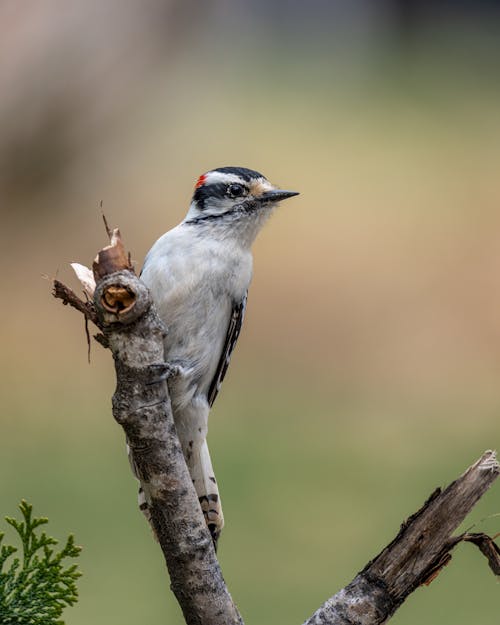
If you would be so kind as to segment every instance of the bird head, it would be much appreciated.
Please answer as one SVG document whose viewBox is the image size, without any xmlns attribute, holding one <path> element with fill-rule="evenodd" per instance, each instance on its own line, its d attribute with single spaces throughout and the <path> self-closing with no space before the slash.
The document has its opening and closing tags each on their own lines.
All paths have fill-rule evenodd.
<svg viewBox="0 0 500 625">
<path fill-rule="evenodd" d="M 239 230 L 237 223 L 241 226 L 258 225 L 265 220 L 280 201 L 299 194 L 297 192 L 282 190 L 274 186 L 260 173 L 249 169 L 237 167 L 222 167 L 210 171 L 200 176 L 195 186 L 193 197 L 185 222 L 189 224 L 205 224 L 209 227 L 225 226 L 235 231 Z"/>
</svg>

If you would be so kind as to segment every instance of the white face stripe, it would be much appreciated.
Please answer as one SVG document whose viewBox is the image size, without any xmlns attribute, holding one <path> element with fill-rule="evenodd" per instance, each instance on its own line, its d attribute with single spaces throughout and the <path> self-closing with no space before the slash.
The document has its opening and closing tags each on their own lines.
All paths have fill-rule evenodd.
<svg viewBox="0 0 500 625">
<path fill-rule="evenodd" d="M 210 171 L 205 174 L 205 179 L 204 184 L 219 184 L 242 183 L 247 183 L 236 174 L 219 172 L 217 171 Z M 261 180 L 265 180 L 263 177 Z"/>
</svg>

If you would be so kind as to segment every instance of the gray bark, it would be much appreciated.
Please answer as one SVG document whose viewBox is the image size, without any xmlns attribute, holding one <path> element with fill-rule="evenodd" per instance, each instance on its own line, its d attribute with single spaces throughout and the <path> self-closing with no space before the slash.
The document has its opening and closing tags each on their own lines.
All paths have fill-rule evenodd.
<svg viewBox="0 0 500 625">
<path fill-rule="evenodd" d="M 456 537 L 451 536 L 474 505 L 498 476 L 499 466 L 494 452 L 488 450 L 475 464 L 443 491 L 437 489 L 420 510 L 406 521 L 393 541 L 373 560 L 365 567 L 347 587 L 325 602 L 304 625 L 377 625 L 385 622 L 419 585 L 430 583 L 451 558 L 450 551 L 461 541 L 470 540 L 470 535 L 466 534 Z"/>
<path fill-rule="evenodd" d="M 166 331 L 156 313 L 145 285 L 134 275 L 117 231 L 114 231 L 111 246 L 101 251 L 93 267 L 97 282 L 93 304 L 82 301 L 69 289 L 55 280 L 54 295 L 77 309 L 103 332 L 97 338 L 102 345 L 112 350 L 118 383 L 113 398 L 113 415 L 125 432 L 137 471 L 150 496 L 151 520 L 168 568 L 172 589 L 182 609 L 187 625 L 244 625 L 225 584 L 202 512 L 185 463 L 174 425 L 166 380 L 170 371 L 163 357 L 163 340 Z M 453 538 L 452 533 L 500 473 L 494 452 L 486 453 L 460 477 L 443 491 L 436 490 L 422 508 L 405 522 L 396 538 L 343 589 L 320 607 L 304 625 L 376 625 L 385 622 L 416 587 L 432 580 L 451 557 L 449 552 L 463 539 L 475 543 L 487 557 L 494 572 L 500 571 L 500 549 L 488 536 L 467 534 Z"/>
</svg>

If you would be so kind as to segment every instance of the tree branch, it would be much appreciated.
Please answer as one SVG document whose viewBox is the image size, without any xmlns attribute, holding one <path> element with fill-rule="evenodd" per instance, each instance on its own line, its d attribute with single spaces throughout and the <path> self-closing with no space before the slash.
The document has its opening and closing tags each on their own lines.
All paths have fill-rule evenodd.
<svg viewBox="0 0 500 625">
<path fill-rule="evenodd" d="M 118 385 L 113 398 L 113 415 L 125 432 L 136 471 L 151 499 L 149 506 L 152 524 L 165 558 L 170 576 L 171 587 L 183 611 L 187 624 L 231 625 L 243 623 L 225 585 L 209 533 L 184 458 L 175 429 L 166 382 L 169 370 L 164 361 L 163 349 L 164 327 L 152 307 L 147 288 L 131 273 L 123 271 L 104 277 L 97 285 L 94 300 L 102 327 L 114 357 Z M 120 313 L 110 312 L 107 302 L 110 292 L 115 294 L 121 289 L 133 303 Z"/>
<path fill-rule="evenodd" d="M 239 625 L 242 621 L 224 582 L 211 537 L 203 516 L 184 458 L 175 428 L 166 381 L 169 373 L 169 366 L 164 362 L 163 340 L 167 331 L 155 312 L 147 287 L 135 276 L 118 231 L 111 233 L 111 244 L 99 252 L 93 264 L 93 272 L 96 283 L 93 295 L 95 315 L 91 319 L 103 333 L 106 345 L 113 352 L 117 381 L 117 387 L 113 397 L 113 415 L 125 432 L 135 470 L 150 498 L 148 505 L 153 528 L 165 558 L 171 581 L 171 587 L 181 607 L 188 625 Z M 77 303 L 78 299 L 70 289 L 55 285 L 54 296 L 64 293 L 63 303 L 69 302 L 87 316 L 87 308 Z M 86 287 L 88 292 L 88 275 L 80 265 L 77 275 L 86 275 Z"/>
<path fill-rule="evenodd" d="M 168 364 L 164 363 L 163 342 L 166 332 L 153 307 L 147 288 L 134 274 L 117 229 L 111 234 L 111 245 L 100 252 L 93 266 L 93 274 L 96 281 L 93 305 L 82 301 L 67 287 L 58 282 L 54 283 L 54 295 L 78 309 L 102 331 L 100 342 L 112 350 L 118 384 L 113 399 L 113 415 L 125 431 L 135 468 L 150 499 L 151 521 L 167 564 L 173 591 L 181 607 L 188 625 L 244 625 L 224 582 L 209 533 L 177 438 L 166 381 L 170 372 Z M 456 537 L 451 535 L 498 475 L 500 468 L 493 452 L 486 452 L 479 460 L 445 490 L 436 490 L 420 510 L 405 522 L 395 539 L 357 575 L 353 581 L 319 608 L 305 625 L 376 625 L 385 622 L 418 585 L 430 583 L 451 558 L 450 551 L 461 541 L 474 542 L 488 558 L 492 570 L 498 574 L 500 567 L 500 549 L 490 538 L 482 534 L 466 534 Z M 79 267 L 87 292 L 95 288 L 89 284 L 89 270 Z"/>
<path fill-rule="evenodd" d="M 461 541 L 471 539 L 468 534 L 453 538 L 453 533 L 480 498 L 499 475 L 500 469 L 494 452 L 488 450 L 475 464 L 443 491 L 437 489 L 419 510 L 404 523 L 395 539 L 373 560 L 362 570 L 350 584 L 322 605 L 304 625 L 377 625 L 385 622 L 418 586 L 430 583 L 451 559 L 450 551 Z"/>
</svg>

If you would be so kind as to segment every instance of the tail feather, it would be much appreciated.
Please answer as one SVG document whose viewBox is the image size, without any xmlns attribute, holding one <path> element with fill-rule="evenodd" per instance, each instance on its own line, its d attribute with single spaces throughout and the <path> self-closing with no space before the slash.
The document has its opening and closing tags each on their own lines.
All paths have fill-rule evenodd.
<svg viewBox="0 0 500 625">
<path fill-rule="evenodd" d="M 224 521 L 219 492 L 206 440 L 201 445 L 198 450 L 194 450 L 188 464 L 190 472 L 200 503 L 207 525 L 212 537 L 215 547 L 217 547 L 217 542 L 224 525 Z"/>
</svg>

